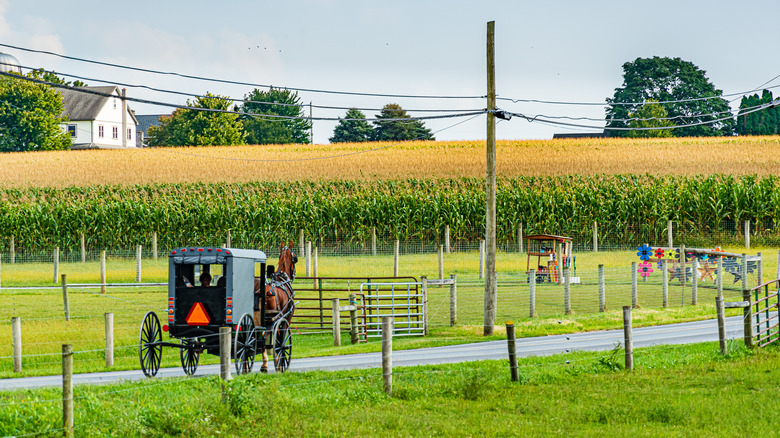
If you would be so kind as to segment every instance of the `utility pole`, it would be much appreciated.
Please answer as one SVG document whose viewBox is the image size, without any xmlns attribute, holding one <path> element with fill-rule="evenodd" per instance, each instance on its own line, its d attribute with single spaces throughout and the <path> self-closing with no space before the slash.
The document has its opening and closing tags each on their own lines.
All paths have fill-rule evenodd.
<svg viewBox="0 0 780 438">
<path fill-rule="evenodd" d="M 310 132 L 311 142 L 312 146 L 314 144 L 313 131 L 313 106 L 311 100 L 310 102 Z"/>
<path fill-rule="evenodd" d="M 496 315 L 497 292 L 496 283 L 496 158 L 495 125 L 495 109 L 496 105 L 495 78 L 494 37 L 495 22 L 491 21 L 487 23 L 487 111 L 486 178 L 486 266 L 484 308 L 484 336 L 493 335 Z"/>
</svg>

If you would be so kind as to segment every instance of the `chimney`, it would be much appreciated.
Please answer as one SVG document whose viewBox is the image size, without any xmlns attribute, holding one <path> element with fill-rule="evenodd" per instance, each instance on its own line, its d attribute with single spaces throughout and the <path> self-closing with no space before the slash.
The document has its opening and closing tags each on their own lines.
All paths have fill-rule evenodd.
<svg viewBox="0 0 780 438">
<path fill-rule="evenodd" d="M 127 149 L 127 114 L 128 108 L 127 110 L 126 93 L 126 88 L 122 88 L 122 131 L 121 135 L 122 141 L 122 147 Z"/>
</svg>

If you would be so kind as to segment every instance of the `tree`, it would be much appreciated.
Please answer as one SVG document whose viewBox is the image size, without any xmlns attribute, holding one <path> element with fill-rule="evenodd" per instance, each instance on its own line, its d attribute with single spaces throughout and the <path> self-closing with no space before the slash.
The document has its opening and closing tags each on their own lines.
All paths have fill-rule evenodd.
<svg viewBox="0 0 780 438">
<path fill-rule="evenodd" d="M 702 136 L 729 135 L 733 133 L 734 121 L 730 114 L 730 108 L 727 101 L 721 97 L 723 92 L 715 88 L 705 75 L 705 71 L 701 70 L 693 64 L 678 58 L 639 58 L 623 65 L 623 87 L 616 88 L 613 98 L 607 98 L 607 131 L 611 127 L 626 128 L 631 113 L 637 113 L 646 101 L 652 100 L 661 103 L 670 119 L 676 126 L 705 123 L 700 125 L 674 129 L 673 136 Z M 611 130 L 611 136 L 628 136 L 625 131 Z M 726 119 L 716 122 L 712 121 L 722 118 Z"/>
<path fill-rule="evenodd" d="M 194 102 L 187 100 L 187 107 L 212 109 L 221 111 L 206 111 L 189 108 L 178 108 L 169 116 L 161 117 L 160 125 L 150 127 L 148 138 L 150 146 L 194 146 L 217 145 L 236 145 L 245 143 L 245 135 L 238 114 L 222 112 L 229 109 L 231 102 L 228 98 L 207 93 L 206 96 L 198 97 Z"/>
<path fill-rule="evenodd" d="M 424 124 L 419 120 L 410 120 L 408 121 L 396 119 L 412 119 L 407 113 L 399 104 L 390 103 L 384 106 L 374 122 L 373 140 L 380 141 L 432 140 L 434 140 L 434 136 L 429 129 L 425 128 Z"/>
<path fill-rule="evenodd" d="M 344 119 L 340 119 L 338 124 L 335 128 L 333 137 L 329 139 L 331 143 L 348 142 L 364 142 L 369 141 L 372 137 L 372 129 L 363 113 L 357 109 L 353 108 L 347 111 Z"/>
<path fill-rule="evenodd" d="M 660 104 L 651 100 L 646 103 L 635 113 L 628 114 L 630 119 L 629 124 L 629 128 L 656 128 L 674 126 L 674 123 L 667 119 L 667 113 L 665 108 Z M 628 137 L 672 137 L 672 129 L 639 129 L 634 131 L 628 131 Z"/>
<path fill-rule="evenodd" d="M 296 143 L 301 144 L 310 143 L 310 136 L 311 122 L 307 120 L 297 92 L 286 90 L 271 88 L 267 92 L 255 89 L 244 97 L 245 102 L 240 109 L 245 113 L 242 119 L 249 144 L 281 144 Z M 258 115 L 280 116 L 282 117 L 264 117 Z"/>
<path fill-rule="evenodd" d="M 72 143 L 70 137 L 59 124 L 68 121 L 63 115 L 62 95 L 49 86 L 10 76 L 0 76 L 0 151 L 16 151 L 59 150 L 68 149 Z"/>
<path fill-rule="evenodd" d="M 749 96 L 743 96 L 740 105 L 740 112 L 737 118 L 737 133 L 741 135 L 775 135 L 780 134 L 780 106 L 775 106 L 746 114 L 746 112 L 758 106 L 766 104 L 774 101 L 771 91 L 765 89 L 760 97 L 756 94 Z"/>
<path fill-rule="evenodd" d="M 27 73 L 28 77 L 56 84 L 75 87 L 85 87 L 89 85 L 79 80 L 73 81 L 67 81 L 59 76 L 53 71 L 47 71 L 42 68 L 34 69 Z"/>
</svg>

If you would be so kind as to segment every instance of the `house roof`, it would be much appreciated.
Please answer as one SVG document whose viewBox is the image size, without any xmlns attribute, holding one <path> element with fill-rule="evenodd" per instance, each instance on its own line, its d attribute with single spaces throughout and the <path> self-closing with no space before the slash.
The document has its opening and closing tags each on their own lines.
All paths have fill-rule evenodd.
<svg viewBox="0 0 780 438">
<path fill-rule="evenodd" d="M 119 88 L 115 86 L 94 86 L 88 87 L 58 88 L 63 97 L 63 115 L 68 117 L 70 121 L 88 121 L 95 120 L 109 98 L 115 96 L 120 97 Z M 128 107 L 128 112 L 134 122 L 137 124 L 138 122 L 134 114 Z"/>
<path fill-rule="evenodd" d="M 136 115 L 137 123 L 137 130 L 143 132 L 144 136 L 148 136 L 148 129 L 152 126 L 156 126 L 160 124 L 160 117 L 169 115 L 167 114 L 158 114 L 154 115 Z"/>
</svg>

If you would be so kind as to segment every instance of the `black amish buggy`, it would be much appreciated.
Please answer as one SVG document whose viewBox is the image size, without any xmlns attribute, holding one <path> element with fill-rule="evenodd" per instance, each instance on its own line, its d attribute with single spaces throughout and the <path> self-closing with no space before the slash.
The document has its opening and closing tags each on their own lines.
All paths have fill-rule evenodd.
<svg viewBox="0 0 780 438">
<path fill-rule="evenodd" d="M 258 250 L 205 247 L 188 247 L 174 250 L 169 255 L 169 266 L 167 324 L 161 327 L 159 319 L 153 311 L 147 312 L 142 321 L 139 337 L 139 356 L 142 370 L 147 377 L 156 376 L 161 364 L 162 346 L 178 348 L 183 369 L 188 376 L 196 372 L 201 352 L 216 355 L 220 355 L 219 327 L 231 327 L 231 353 L 238 375 L 252 371 L 256 354 L 272 348 L 277 373 L 285 371 L 289 365 L 292 347 L 290 326 L 285 314 L 271 316 L 267 311 L 264 296 L 266 288 L 266 254 Z M 179 339 L 178 343 L 162 341 L 162 331 L 167 331 L 170 338 Z M 198 281 L 212 279 L 212 275 L 218 278 L 216 282 Z M 266 336 L 270 333 L 272 341 L 266 345 Z M 259 272 L 259 277 L 255 277 L 255 272 Z"/>
</svg>

